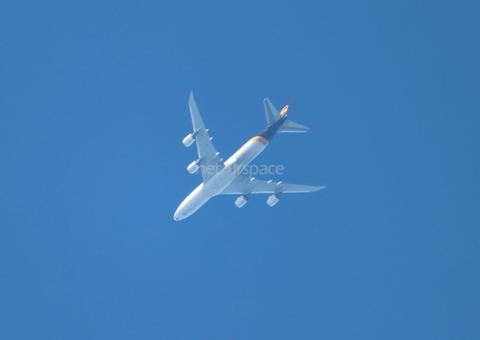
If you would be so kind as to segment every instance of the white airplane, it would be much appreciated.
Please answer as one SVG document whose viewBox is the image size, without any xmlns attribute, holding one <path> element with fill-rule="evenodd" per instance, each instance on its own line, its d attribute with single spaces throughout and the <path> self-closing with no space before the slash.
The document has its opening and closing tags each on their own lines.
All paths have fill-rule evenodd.
<svg viewBox="0 0 480 340">
<path fill-rule="evenodd" d="M 213 145 L 212 140 L 203 122 L 192 92 L 189 99 L 189 105 L 194 132 L 184 137 L 183 144 L 188 147 L 197 142 L 198 159 L 194 161 L 187 167 L 187 171 L 192 174 L 200 170 L 204 181 L 187 196 L 174 213 L 174 220 L 178 221 L 189 217 L 214 196 L 221 194 L 241 194 L 236 200 L 235 205 L 240 208 L 246 204 L 250 194 L 272 193 L 268 198 L 266 203 L 272 208 L 279 200 L 282 193 L 297 193 L 314 192 L 325 188 L 325 186 L 315 186 L 288 184 L 282 182 L 264 181 L 242 175 L 241 174 L 245 167 L 263 151 L 277 132 L 307 132 L 309 128 L 287 119 L 288 104 L 279 112 L 267 97 L 264 101 L 267 123 L 267 127 L 247 142 L 225 162 L 220 157 Z"/>
</svg>

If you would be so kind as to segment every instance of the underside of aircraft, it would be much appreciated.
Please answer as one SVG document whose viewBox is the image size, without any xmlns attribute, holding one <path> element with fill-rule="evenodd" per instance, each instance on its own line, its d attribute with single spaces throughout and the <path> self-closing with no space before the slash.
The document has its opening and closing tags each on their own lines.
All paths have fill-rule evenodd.
<svg viewBox="0 0 480 340">
<path fill-rule="evenodd" d="M 263 151 L 276 133 L 288 133 L 307 132 L 309 128 L 288 119 L 287 112 L 289 108 L 289 103 L 279 112 L 267 97 L 264 101 L 264 105 L 267 122 L 267 127 L 258 134 L 252 138 L 228 159 L 224 161 L 216 150 L 204 124 L 192 92 L 189 99 L 189 104 L 193 128 L 193 132 L 186 136 L 183 140 L 183 144 L 188 147 L 195 142 L 197 146 L 198 158 L 187 167 L 187 171 L 192 174 L 201 171 L 203 181 L 180 205 L 174 215 L 175 220 L 183 219 L 191 215 L 212 197 L 221 194 L 235 194 L 240 195 L 235 201 L 235 205 L 240 208 L 246 204 L 250 194 L 271 194 L 267 200 L 267 204 L 271 207 L 278 203 L 282 194 L 287 193 L 301 193 L 314 192 L 326 188 L 322 186 L 317 186 L 290 184 L 279 182 L 259 180 L 253 177 L 249 177 L 242 174 L 245 167 Z"/>
</svg>

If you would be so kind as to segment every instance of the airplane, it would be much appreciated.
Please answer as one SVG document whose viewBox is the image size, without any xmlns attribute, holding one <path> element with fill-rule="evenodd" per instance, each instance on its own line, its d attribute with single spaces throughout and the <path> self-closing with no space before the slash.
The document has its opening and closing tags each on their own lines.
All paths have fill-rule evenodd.
<svg viewBox="0 0 480 340">
<path fill-rule="evenodd" d="M 235 194 L 240 195 L 235 201 L 235 205 L 239 208 L 243 207 L 248 201 L 250 194 L 273 194 L 267 198 L 267 204 L 271 207 L 277 204 L 282 194 L 287 193 L 299 193 L 314 192 L 325 188 L 325 186 L 316 186 L 288 184 L 282 182 L 264 181 L 242 175 L 242 170 L 263 151 L 277 132 L 284 133 L 307 132 L 309 128 L 287 119 L 288 104 L 279 112 L 273 105 L 267 97 L 264 101 L 264 105 L 267 121 L 267 127 L 247 142 L 229 158 L 225 161 L 220 157 L 214 146 L 200 114 L 192 92 L 189 98 L 189 105 L 193 128 L 193 132 L 189 134 L 181 141 L 187 148 L 196 142 L 198 154 L 198 159 L 194 161 L 187 167 L 187 171 L 191 174 L 201 171 L 203 182 L 187 196 L 174 213 L 174 220 L 178 221 L 186 218 L 193 214 L 211 198 L 221 194 Z"/>
</svg>

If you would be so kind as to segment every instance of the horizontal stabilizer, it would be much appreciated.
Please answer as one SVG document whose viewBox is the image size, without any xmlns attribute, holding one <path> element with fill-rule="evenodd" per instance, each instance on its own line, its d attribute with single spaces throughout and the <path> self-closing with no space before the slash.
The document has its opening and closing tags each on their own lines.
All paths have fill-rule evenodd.
<svg viewBox="0 0 480 340">
<path fill-rule="evenodd" d="M 290 133 L 305 132 L 309 131 L 309 127 L 299 124 L 287 119 L 283 124 L 279 127 L 278 132 L 283 133 Z"/>
</svg>

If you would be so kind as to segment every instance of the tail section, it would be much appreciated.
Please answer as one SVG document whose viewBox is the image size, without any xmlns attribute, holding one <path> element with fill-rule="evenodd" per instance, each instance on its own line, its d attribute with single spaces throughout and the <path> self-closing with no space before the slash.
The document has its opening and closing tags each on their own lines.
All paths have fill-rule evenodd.
<svg viewBox="0 0 480 340">
<path fill-rule="evenodd" d="M 265 112 L 267 121 L 267 126 L 271 126 L 279 120 L 283 118 L 285 120 L 282 125 L 278 128 L 278 132 L 285 133 L 305 132 L 309 131 L 309 128 L 303 125 L 294 122 L 290 120 L 286 119 L 287 115 L 287 112 L 289 108 L 289 103 L 279 112 L 267 97 L 264 101 Z"/>
</svg>

